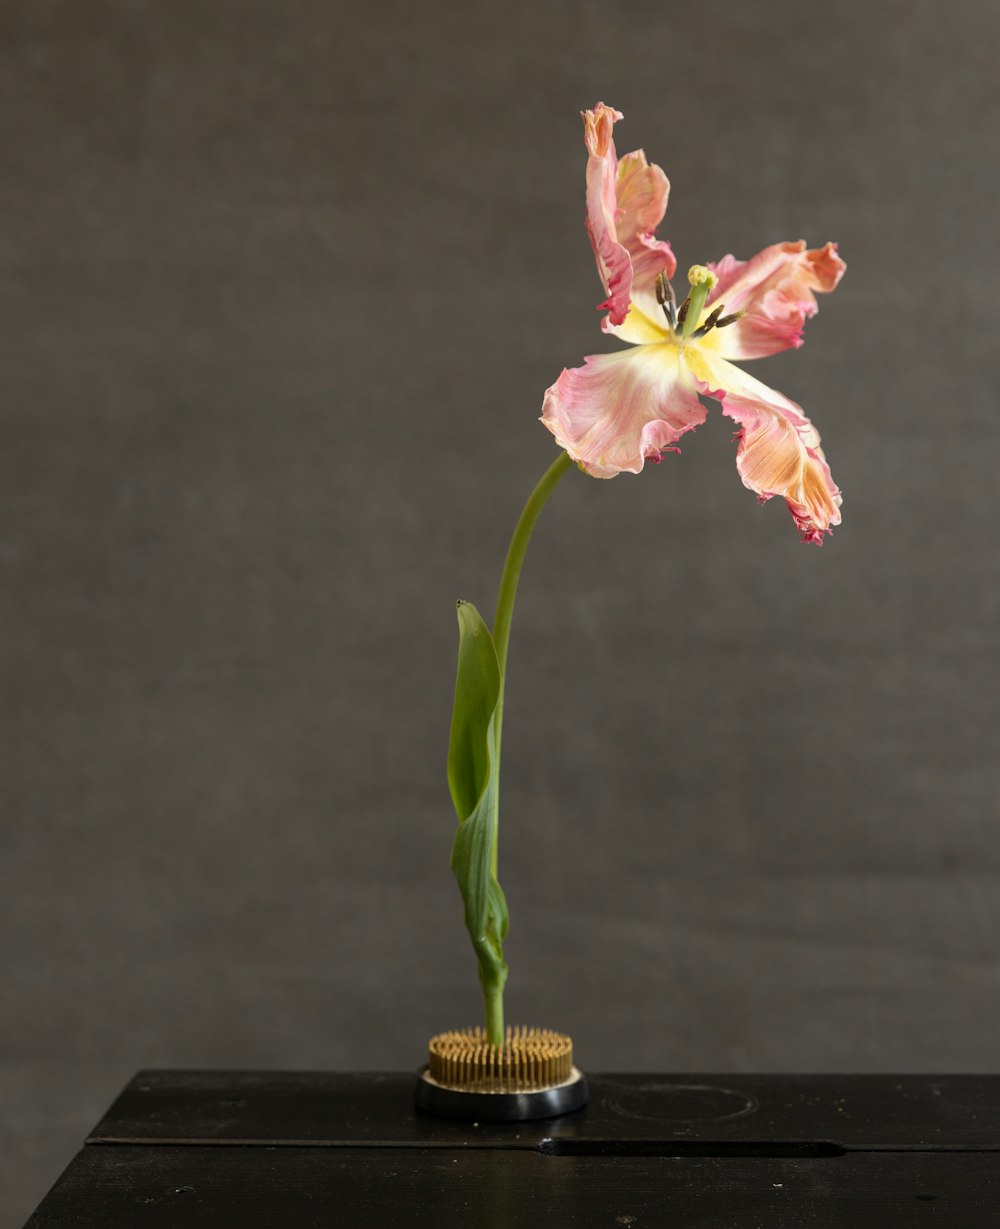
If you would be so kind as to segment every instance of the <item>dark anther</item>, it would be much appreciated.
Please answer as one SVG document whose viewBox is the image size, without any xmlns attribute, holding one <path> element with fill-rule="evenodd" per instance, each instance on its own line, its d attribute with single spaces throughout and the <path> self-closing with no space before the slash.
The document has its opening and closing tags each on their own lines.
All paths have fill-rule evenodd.
<svg viewBox="0 0 1000 1229">
<path fill-rule="evenodd" d="M 725 327 L 741 319 L 746 313 L 746 308 L 737 312 L 731 314 L 720 319 L 715 322 L 717 328 Z"/>
<path fill-rule="evenodd" d="M 681 305 L 677 312 L 676 324 L 679 330 L 685 322 L 690 305 L 690 296 L 688 296 Z"/>
<path fill-rule="evenodd" d="M 713 310 L 702 325 L 691 335 L 696 338 L 703 336 L 719 323 L 719 318 L 725 306 L 721 304 Z"/>
<path fill-rule="evenodd" d="M 671 329 L 676 324 L 676 313 L 674 296 L 672 288 L 664 272 L 661 272 L 656 275 L 655 284 L 657 300 L 663 310 Z"/>
</svg>

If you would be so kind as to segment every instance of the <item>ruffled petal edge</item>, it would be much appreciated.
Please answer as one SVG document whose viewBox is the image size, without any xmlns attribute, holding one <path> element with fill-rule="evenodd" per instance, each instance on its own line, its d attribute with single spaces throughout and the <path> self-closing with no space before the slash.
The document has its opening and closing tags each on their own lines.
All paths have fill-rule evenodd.
<svg viewBox="0 0 1000 1229">
<path fill-rule="evenodd" d="M 617 205 L 616 188 L 618 161 L 612 134 L 614 123 L 623 118 L 622 113 L 600 101 L 594 109 L 583 112 L 585 143 L 589 154 L 586 173 L 586 226 L 593 248 L 600 277 L 608 297 L 597 307 L 599 311 L 607 310 L 610 324 L 616 326 L 623 324 L 628 313 L 632 281 L 632 264 L 628 251 L 618 238 L 616 220 Z"/>
<path fill-rule="evenodd" d="M 825 536 L 841 523 L 840 508 L 842 500 L 821 447 L 819 433 L 797 404 L 720 358 L 702 355 L 688 360 L 700 392 L 721 402 L 722 412 L 740 424 L 736 465 L 745 486 L 754 491 L 762 502 L 780 495 L 785 501 L 804 542 L 822 545 Z"/>
<path fill-rule="evenodd" d="M 817 313 L 816 293 L 832 293 L 847 268 L 834 243 L 828 242 L 822 248 L 807 249 L 803 240 L 769 246 L 744 263 L 729 255 L 709 266 L 719 279 L 706 304 L 707 309 L 724 303 L 726 315 L 742 311 L 742 317 L 719 331 L 718 351 L 728 359 L 747 359 L 761 357 L 802 345 L 805 321 Z"/>
<path fill-rule="evenodd" d="M 617 353 L 587 357 L 582 367 L 564 370 L 557 381 L 546 391 L 541 420 L 572 459 L 592 477 L 611 478 L 622 472 L 640 473 L 647 459 L 656 462 L 683 434 L 703 423 L 707 411 L 699 399 L 694 380 L 680 362 L 676 346 L 668 345 L 646 345 Z"/>
</svg>

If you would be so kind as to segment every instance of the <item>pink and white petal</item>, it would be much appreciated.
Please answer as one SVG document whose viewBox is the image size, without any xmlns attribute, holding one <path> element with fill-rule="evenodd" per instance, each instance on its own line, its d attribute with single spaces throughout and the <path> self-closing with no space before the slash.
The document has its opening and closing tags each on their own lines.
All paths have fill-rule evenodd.
<svg viewBox="0 0 1000 1229">
<path fill-rule="evenodd" d="M 653 284 L 658 273 L 663 272 L 668 279 L 672 279 L 676 270 L 676 259 L 668 241 L 655 239 L 655 232 L 666 212 L 670 185 L 665 173 L 656 164 L 649 164 L 643 151 L 637 150 L 623 156 L 619 163 L 616 180 L 617 211 L 616 226 L 618 239 L 629 251 L 633 264 L 634 289 L 647 289 L 653 294 Z M 645 271 L 640 278 L 640 265 Z"/>
<path fill-rule="evenodd" d="M 661 308 L 654 298 L 640 296 L 638 301 L 633 296 L 624 322 L 618 326 L 612 325 L 606 316 L 601 325 L 603 331 L 633 345 L 642 345 L 662 343 L 672 339 L 674 335 L 668 324 Z"/>
<path fill-rule="evenodd" d="M 740 424 L 737 466 L 744 485 L 756 492 L 763 502 L 777 495 L 784 498 L 804 541 L 821 545 L 825 534 L 841 521 L 839 510 L 842 500 L 823 453 L 818 432 L 797 404 L 718 356 L 693 351 L 685 356 L 701 392 L 720 401 L 724 413 Z"/>
<path fill-rule="evenodd" d="M 616 232 L 618 240 L 627 249 L 632 265 L 631 300 L 629 315 L 623 325 L 617 327 L 607 318 L 603 323 L 604 330 L 634 344 L 642 344 L 663 339 L 670 333 L 656 296 L 656 280 L 659 273 L 672 280 L 676 270 L 676 259 L 668 242 L 656 239 L 654 233 L 665 213 L 669 192 L 669 182 L 660 167 L 648 163 L 644 151 L 638 150 L 625 155 L 620 159 L 616 180 Z"/>
<path fill-rule="evenodd" d="M 631 243 L 632 280 L 629 309 L 625 321 L 616 327 L 607 316 L 602 323 L 602 330 L 632 344 L 646 344 L 667 339 L 673 334 L 656 296 L 656 278 L 661 271 L 668 279 L 672 278 L 676 267 L 676 261 L 668 243 L 649 237 L 639 237 Z"/>
<path fill-rule="evenodd" d="M 617 170 L 616 189 L 618 206 L 617 229 L 620 240 L 628 246 L 637 236 L 653 234 L 665 215 L 669 193 L 669 181 L 659 166 L 649 164 L 643 150 L 636 150 L 621 157 Z"/>
<path fill-rule="evenodd" d="M 836 287 L 846 268 L 834 243 L 827 243 L 822 248 L 806 250 L 804 241 L 772 245 L 744 263 L 729 255 L 709 267 L 717 274 L 718 281 L 707 301 L 708 309 L 724 302 L 726 315 L 740 311 L 746 312 L 740 320 L 719 331 L 718 351 L 729 358 L 757 358 L 801 345 L 804 322 L 818 311 L 815 293 L 828 293 Z"/>
<path fill-rule="evenodd" d="M 640 473 L 646 460 L 658 461 L 662 452 L 670 448 L 683 434 L 703 423 L 707 412 L 698 397 L 695 382 L 679 360 L 678 348 L 672 344 L 642 346 L 617 353 L 587 357 L 583 367 L 565 370 L 545 394 L 541 419 L 572 459 L 594 477 L 610 478 L 622 471 Z"/>
<path fill-rule="evenodd" d="M 585 142 L 589 155 L 586 173 L 586 225 L 593 247 L 600 277 L 608 298 L 598 306 L 598 310 L 607 310 L 610 324 L 616 326 L 623 324 L 628 312 L 632 280 L 632 265 L 628 250 L 619 240 L 616 225 L 617 203 L 616 186 L 618 163 L 612 132 L 614 123 L 622 118 L 622 113 L 599 102 L 595 108 L 581 113 L 584 120 Z"/>
</svg>

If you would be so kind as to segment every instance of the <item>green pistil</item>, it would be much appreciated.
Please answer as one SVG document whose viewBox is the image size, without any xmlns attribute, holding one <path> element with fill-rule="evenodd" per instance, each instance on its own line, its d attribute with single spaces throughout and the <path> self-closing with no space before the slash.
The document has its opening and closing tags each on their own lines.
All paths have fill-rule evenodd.
<svg viewBox="0 0 1000 1229">
<path fill-rule="evenodd" d="M 709 294 L 717 283 L 717 276 L 704 265 L 693 265 L 687 275 L 692 289 L 677 316 L 682 338 L 687 339 L 696 329 Z"/>
</svg>

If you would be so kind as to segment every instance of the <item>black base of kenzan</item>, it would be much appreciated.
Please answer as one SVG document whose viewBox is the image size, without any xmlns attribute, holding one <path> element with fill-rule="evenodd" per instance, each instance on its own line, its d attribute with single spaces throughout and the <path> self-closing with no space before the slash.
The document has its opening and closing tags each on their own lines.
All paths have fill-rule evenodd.
<svg viewBox="0 0 1000 1229">
<path fill-rule="evenodd" d="M 575 1112 L 586 1105 L 588 1097 L 587 1081 L 582 1073 L 574 1067 L 570 1079 L 556 1086 L 527 1091 L 509 1092 L 492 1092 L 470 1091 L 448 1087 L 434 1081 L 425 1065 L 419 1072 L 417 1078 L 416 1105 L 420 1110 L 467 1122 L 511 1122 L 550 1118 Z"/>
</svg>

